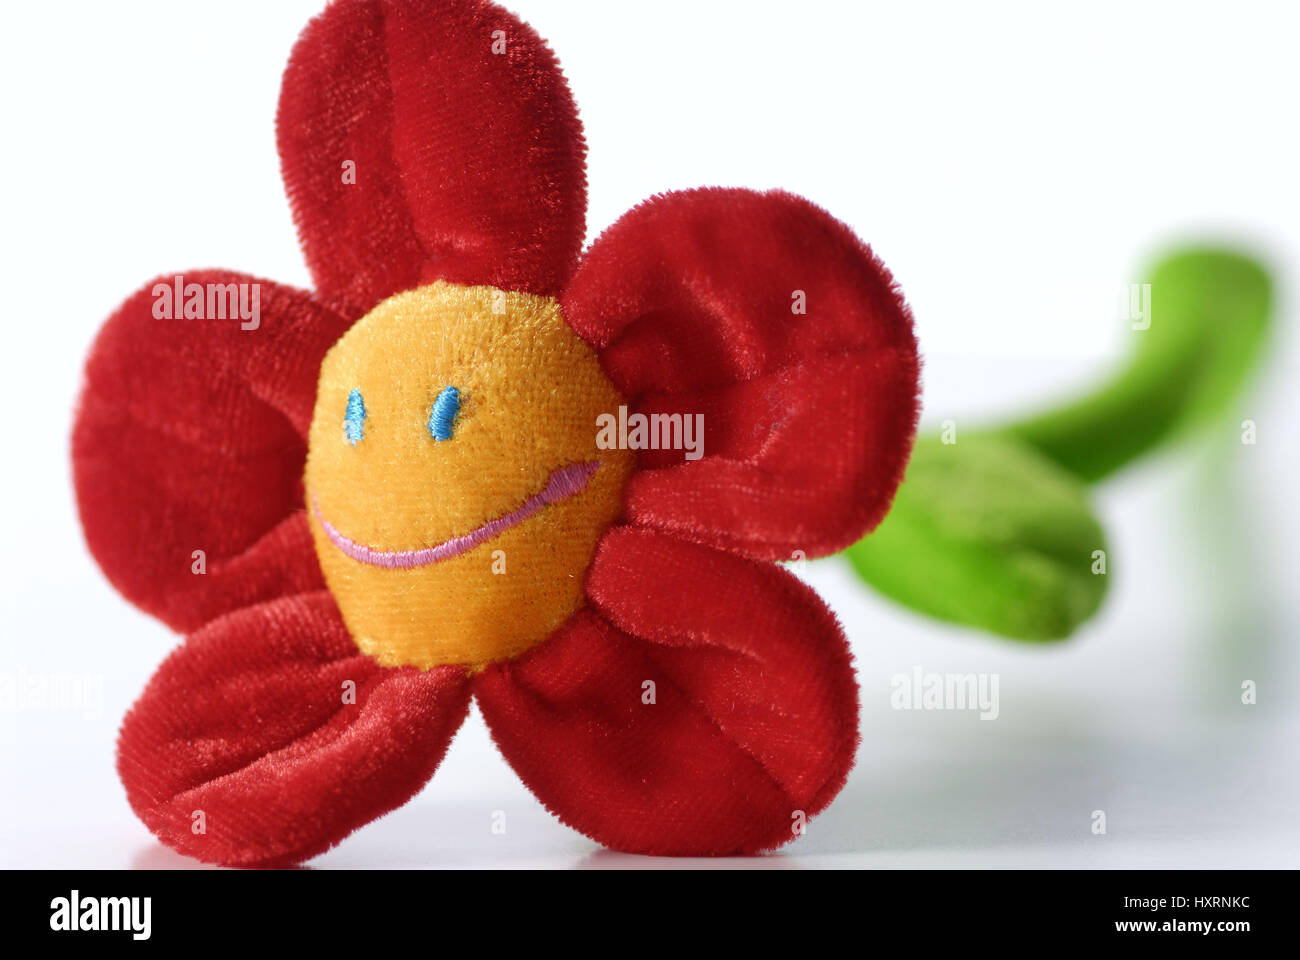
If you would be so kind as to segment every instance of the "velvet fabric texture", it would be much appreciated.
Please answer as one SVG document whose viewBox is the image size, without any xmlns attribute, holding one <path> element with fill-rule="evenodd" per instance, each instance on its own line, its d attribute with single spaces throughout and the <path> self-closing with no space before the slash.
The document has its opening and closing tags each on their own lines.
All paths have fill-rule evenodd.
<svg viewBox="0 0 1300 960">
<path fill-rule="evenodd" d="M 113 584 L 128 599 L 178 631 L 193 631 L 219 616 L 258 602 L 324 587 L 302 505 L 301 480 L 321 358 L 353 322 L 304 292 L 227 271 L 185 271 L 184 284 L 259 283 L 260 329 L 248 332 L 232 319 L 159 319 L 154 316 L 155 285 L 173 286 L 173 276 L 158 277 L 129 298 L 104 324 L 89 353 L 72 438 L 73 481 L 88 546 Z"/>
<path fill-rule="evenodd" d="M 553 54 L 529 26 L 492 3 L 461 0 L 352 0 L 334 3 L 304 29 L 285 72 L 277 115 L 277 137 L 285 185 L 317 291 L 349 305 L 354 319 L 394 292 L 437 279 L 554 296 L 572 273 L 582 247 L 586 208 L 585 145 L 574 101 Z M 344 177 L 347 162 L 355 164 L 355 183 Z"/>
<path fill-rule="evenodd" d="M 596 348 L 611 379 L 638 412 L 702 413 L 709 428 L 706 457 L 684 465 L 671 451 L 649 452 L 628 490 L 628 515 L 650 526 L 770 561 L 831 554 L 856 540 L 850 531 L 872 529 L 884 517 L 908 459 L 917 415 L 918 363 L 910 316 L 884 267 L 846 227 L 806 200 L 778 191 L 762 195 L 739 189 L 707 189 L 655 197 L 626 214 L 593 244 L 563 298 L 566 318 Z"/>
<path fill-rule="evenodd" d="M 857 693 L 847 644 L 832 614 L 807 586 L 783 570 L 631 525 L 613 529 L 602 543 L 586 583 L 593 609 L 580 612 L 550 640 L 516 660 L 491 666 L 475 680 L 475 694 L 497 745 L 541 801 L 563 821 L 617 849 L 660 855 L 703 855 L 757 852 L 777 846 L 797 836 L 807 818 L 824 808 L 844 784 L 857 746 Z"/>
<path fill-rule="evenodd" d="M 621 514 L 626 479 L 635 466 L 634 451 L 600 448 L 595 421 L 622 403 L 591 348 L 574 333 L 551 298 L 441 282 L 391 297 L 356 324 L 332 349 L 322 364 L 305 474 L 306 501 L 321 568 L 357 646 L 386 666 L 480 665 L 514 656 L 544 640 L 584 603 L 583 578 L 602 536 Z M 443 440 L 435 440 L 429 425 L 449 384 L 461 402 Z M 367 417 L 351 435 L 342 424 L 352 398 L 361 398 Z"/>
<path fill-rule="evenodd" d="M 468 709 L 469 684 L 465 671 L 447 667 L 431 670 L 383 668 L 356 649 L 328 592 L 321 589 L 255 605 L 218 619 L 194 634 L 164 662 L 124 721 L 117 765 L 132 807 L 151 830 L 175 849 L 208 861 L 241 866 L 273 865 L 297 861 L 321 852 L 342 835 L 397 806 L 419 790 L 435 770 Z"/>
<path fill-rule="evenodd" d="M 158 319 L 150 283 L 111 316 L 91 350 L 73 438 L 73 470 L 87 544 L 124 596 L 190 636 L 159 670 L 122 724 L 118 768 L 133 809 L 164 843 L 199 859 L 243 866 L 289 865 L 316 854 L 419 791 L 438 764 L 474 695 L 506 759 L 554 814 L 599 842 L 625 851 L 666 854 L 754 853 L 786 842 L 841 789 L 858 743 L 856 688 L 847 643 L 835 618 L 811 590 L 770 560 L 826 555 L 859 538 L 886 513 L 915 435 L 918 365 L 909 312 L 883 265 L 846 227 L 812 204 L 785 193 L 706 189 L 658 196 L 624 216 L 578 260 L 585 211 L 584 152 L 576 111 L 552 54 L 529 28 L 492 4 L 465 0 L 338 0 L 306 28 L 284 77 L 278 123 L 283 172 L 317 293 L 261 282 L 261 320 L 254 330 L 227 319 Z M 699 460 L 675 450 L 636 450 L 615 515 L 582 575 L 579 609 L 525 652 L 485 663 L 386 666 L 357 646 L 321 573 L 307 520 L 303 472 L 323 357 L 354 323 L 393 296 L 440 282 L 549 297 L 631 411 L 702 414 L 705 430 Z M 361 410 L 334 381 L 339 445 L 355 434 Z M 526 462 L 537 437 L 504 429 L 495 456 Z M 256 282 L 227 272 L 190 272 L 186 281 Z M 466 394 L 465 414 L 485 424 L 495 411 Z M 556 524 L 533 533 L 556 546 L 566 533 Z M 448 384 L 429 383 L 429 403 Z"/>
</svg>

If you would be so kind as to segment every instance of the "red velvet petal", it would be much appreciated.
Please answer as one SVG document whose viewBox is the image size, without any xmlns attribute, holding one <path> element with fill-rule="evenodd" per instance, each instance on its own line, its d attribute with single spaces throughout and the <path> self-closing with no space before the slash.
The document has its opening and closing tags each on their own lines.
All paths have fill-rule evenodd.
<svg viewBox="0 0 1300 960">
<path fill-rule="evenodd" d="M 877 525 L 887 511 L 909 455 L 918 413 L 918 363 L 910 313 L 885 268 L 848 228 L 808 201 L 783 192 L 708 189 L 660 196 L 630 211 L 594 243 L 562 298 L 565 314 L 575 330 L 600 351 L 603 368 L 629 401 L 630 412 L 703 414 L 703 458 L 687 461 L 682 450 L 644 452 L 628 491 L 628 514 L 634 521 L 761 559 L 789 559 L 797 549 L 810 557 L 840 550 Z M 801 291 L 806 314 L 793 312 Z"/>
<path fill-rule="evenodd" d="M 834 617 L 809 588 L 781 569 L 642 530 L 621 528 L 606 536 L 589 575 L 588 593 L 598 612 L 584 608 L 545 643 L 512 662 L 490 667 L 476 678 L 475 693 L 497 744 L 524 781 L 559 819 L 609 847 L 643 854 L 710 855 L 758 852 L 792 840 L 796 824 L 827 806 L 845 782 L 857 743 L 857 692 L 847 645 Z M 654 682 L 655 703 L 643 702 L 646 681 Z"/>
<path fill-rule="evenodd" d="M 89 547 L 111 581 L 130 600 L 178 630 L 192 630 L 223 613 L 252 603 L 323 586 L 302 505 L 300 486 L 320 360 L 349 324 L 306 293 L 236 273 L 205 270 L 183 274 L 185 284 L 258 284 L 261 326 L 244 331 L 241 319 L 156 319 L 152 282 L 136 293 L 107 321 L 91 349 L 73 432 L 72 459 L 77 499 Z M 207 573 L 196 573 L 196 551 L 202 551 Z M 171 286 L 174 278 L 166 275 L 156 282 Z"/>
<path fill-rule="evenodd" d="M 283 80 L 278 119 L 278 138 L 283 174 L 309 267 L 320 291 L 363 309 L 400 290 L 437 279 L 554 295 L 573 271 L 585 232 L 585 147 L 575 105 L 553 54 L 531 27 L 491 3 L 468 0 L 340 0 L 309 23 L 294 50 Z M 355 183 L 345 182 L 344 164 L 355 163 Z M 504 41 L 505 53 L 492 51 Z"/>
<path fill-rule="evenodd" d="M 118 769 L 134 811 L 165 844 L 203 861 L 245 866 L 289 864 L 317 855 L 359 827 L 407 801 L 430 779 L 467 711 L 469 683 L 463 670 L 449 667 L 426 671 L 383 668 L 356 650 L 327 591 L 319 591 L 251 607 L 218 620 L 192 636 L 164 662 L 124 721 L 119 742 Z M 343 702 L 347 684 L 355 684 L 355 703 Z M 200 810 L 204 832 L 195 832 Z"/>
</svg>

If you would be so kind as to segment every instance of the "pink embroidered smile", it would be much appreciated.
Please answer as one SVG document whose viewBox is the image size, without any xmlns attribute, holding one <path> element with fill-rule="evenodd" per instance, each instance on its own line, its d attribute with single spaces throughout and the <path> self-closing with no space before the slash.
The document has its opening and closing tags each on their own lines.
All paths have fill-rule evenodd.
<svg viewBox="0 0 1300 960">
<path fill-rule="evenodd" d="M 409 569 L 425 566 L 457 556 L 501 534 L 542 510 L 545 506 L 572 497 L 583 490 L 600 465 L 598 460 L 557 469 L 551 474 L 544 488 L 537 494 L 529 498 L 516 510 L 487 522 L 466 534 L 455 537 L 434 546 L 412 550 L 386 551 L 357 543 L 340 532 L 322 515 L 318 501 L 313 493 L 313 507 L 326 535 L 337 548 L 350 558 L 362 563 L 392 569 Z"/>
</svg>

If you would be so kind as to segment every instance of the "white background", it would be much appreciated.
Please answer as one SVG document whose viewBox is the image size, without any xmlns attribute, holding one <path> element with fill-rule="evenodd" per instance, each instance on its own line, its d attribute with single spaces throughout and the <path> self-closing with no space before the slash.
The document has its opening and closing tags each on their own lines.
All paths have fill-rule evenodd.
<svg viewBox="0 0 1300 960">
<path fill-rule="evenodd" d="M 914 307 L 924 356 L 926 420 L 965 423 L 1065 396 L 1117 365 L 1129 346 L 1117 299 L 1147 256 L 1179 237 L 1237 238 L 1270 259 L 1284 284 L 1277 339 L 1257 388 L 1218 436 L 1155 459 L 1100 489 L 1096 503 L 1112 537 L 1112 589 L 1103 612 L 1066 644 L 1034 649 L 927 622 L 864 591 L 836 559 L 805 570 L 842 619 L 859 661 L 864 743 L 850 785 L 804 837 L 775 856 L 731 862 L 750 867 L 968 865 L 1300 865 L 1297 558 L 1300 537 L 1295 416 L 1300 357 L 1293 284 L 1300 262 L 1294 6 L 1285 3 L 1074 4 L 517 0 L 511 5 L 557 49 L 583 114 L 589 147 L 590 237 L 652 192 L 710 184 L 787 188 L 806 195 L 850 224 L 888 262 Z M 0 42 L 3 295 L 0 622 L 0 676 L 83 674 L 103 679 L 103 705 L 66 711 L 0 708 L 0 866 L 185 866 L 132 817 L 112 767 L 116 724 L 176 637 L 120 600 L 86 554 L 73 509 L 66 450 L 80 366 L 94 331 L 120 300 L 158 272 L 218 265 L 309 286 L 279 179 L 272 127 L 281 68 L 318 0 L 10 4 Z M 609 853 L 549 818 L 495 753 L 475 712 L 426 791 L 314 862 L 321 867 L 478 865 L 630 867 L 671 863 Z M 889 678 L 912 670 L 999 673 L 1002 716 L 890 710 Z M 1238 445 L 1235 421 L 1249 416 L 1260 424 L 1257 446 Z M 1240 705 L 1241 680 L 1258 681 L 1260 704 Z M 507 834 L 489 832 L 494 810 L 507 812 Z M 1105 837 L 1089 830 L 1096 809 L 1109 817 Z"/>
</svg>

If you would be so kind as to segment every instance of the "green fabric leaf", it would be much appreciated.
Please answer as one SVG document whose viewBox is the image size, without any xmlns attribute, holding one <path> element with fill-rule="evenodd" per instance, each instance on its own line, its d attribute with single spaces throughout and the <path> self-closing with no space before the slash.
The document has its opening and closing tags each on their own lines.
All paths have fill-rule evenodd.
<svg viewBox="0 0 1300 960">
<path fill-rule="evenodd" d="M 1126 368 L 1095 392 L 1082 399 L 1005 428 L 1071 472 L 1089 482 L 1104 478 L 1157 446 L 1224 414 L 1254 369 L 1266 343 L 1273 296 L 1269 275 L 1258 261 L 1224 249 L 1185 249 L 1163 259 L 1150 272 L 1150 328 L 1130 331 L 1137 346 Z"/>
<path fill-rule="evenodd" d="M 1027 445 L 1009 437 L 968 435 L 951 444 L 920 438 L 890 513 L 875 532 L 846 551 L 847 558 L 860 576 L 884 595 L 932 617 L 1022 640 L 1042 641 L 1065 638 L 1100 606 L 1109 577 L 1093 573 L 1094 551 L 1106 549 L 1103 529 L 1091 510 L 1084 484 Z"/>
</svg>

